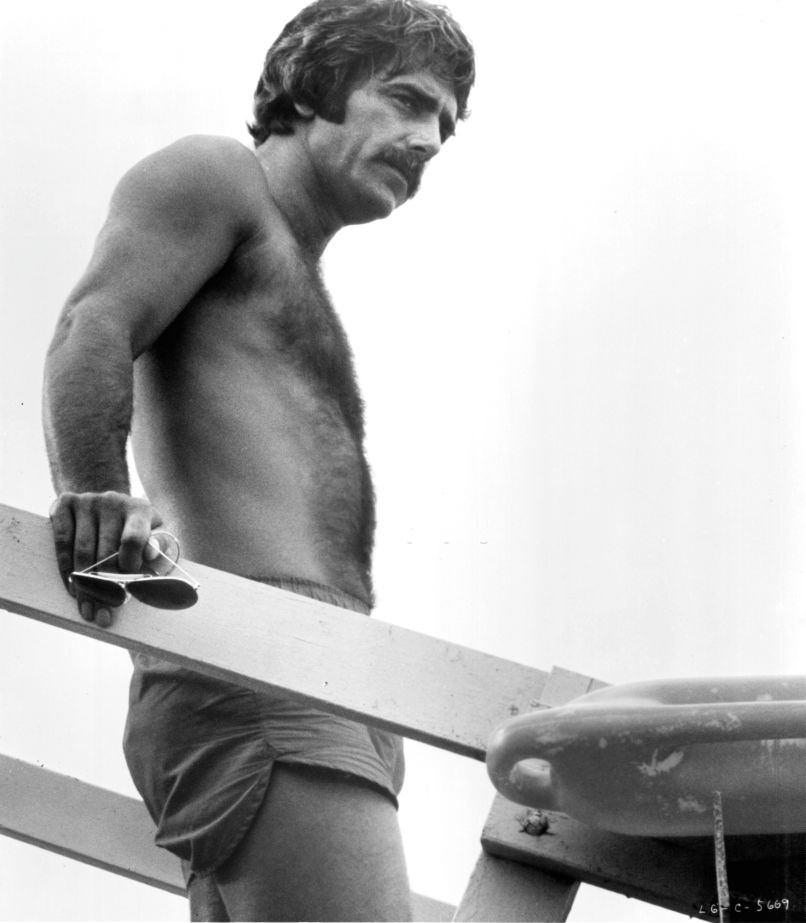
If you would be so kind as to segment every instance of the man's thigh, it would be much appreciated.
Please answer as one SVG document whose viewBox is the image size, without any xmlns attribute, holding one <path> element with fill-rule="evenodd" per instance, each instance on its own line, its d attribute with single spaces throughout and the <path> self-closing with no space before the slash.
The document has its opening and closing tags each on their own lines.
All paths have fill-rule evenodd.
<svg viewBox="0 0 806 923">
<path fill-rule="evenodd" d="M 361 783 L 287 764 L 275 764 L 267 794 L 251 828 L 230 859 L 214 875 L 221 898 L 231 920 L 355 920 L 410 920 L 410 895 L 396 810 L 388 798 Z"/>
</svg>

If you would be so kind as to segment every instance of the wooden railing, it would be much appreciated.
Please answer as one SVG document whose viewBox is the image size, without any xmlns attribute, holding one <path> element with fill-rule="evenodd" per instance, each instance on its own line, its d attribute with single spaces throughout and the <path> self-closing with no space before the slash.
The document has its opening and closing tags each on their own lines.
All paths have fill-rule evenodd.
<svg viewBox="0 0 806 923">
<path fill-rule="evenodd" d="M 178 860 L 171 854 L 153 845 L 154 825 L 141 801 L 0 754 L 0 832 L 24 842 L 179 896 L 185 896 L 185 885 Z M 455 907 L 412 892 L 412 904 L 415 920 L 432 921 L 448 921 L 453 918 Z"/>
<path fill-rule="evenodd" d="M 541 671 L 192 563 L 186 565 L 203 585 L 198 604 L 188 611 L 165 614 L 132 601 L 126 610 L 132 617 L 118 618 L 112 628 L 100 629 L 80 619 L 56 572 L 49 522 L 40 516 L 0 505 L 0 608 L 110 644 L 155 655 L 257 690 L 278 689 L 325 709 L 473 759 L 484 760 L 487 737 L 502 720 L 524 711 L 561 704 L 603 684 L 567 670 Z M 460 920 L 566 920 L 581 880 L 697 917 L 713 900 L 713 863 L 706 844 L 625 837 L 589 829 L 562 815 L 549 815 L 551 836 L 530 836 L 521 822 L 525 810 L 497 796 L 482 834 L 483 851 L 454 918 Z M 4 756 L 0 761 L 0 832 L 175 893 L 184 893 L 177 860 L 153 846 L 153 825 L 140 802 Z M 449 919 L 452 907 L 414 895 L 418 919 Z"/>
</svg>

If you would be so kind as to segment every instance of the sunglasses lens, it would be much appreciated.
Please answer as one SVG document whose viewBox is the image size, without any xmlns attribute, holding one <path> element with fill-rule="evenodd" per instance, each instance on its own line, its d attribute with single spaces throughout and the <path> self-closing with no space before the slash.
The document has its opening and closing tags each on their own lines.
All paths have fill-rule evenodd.
<svg viewBox="0 0 806 923">
<path fill-rule="evenodd" d="M 126 600 L 126 592 L 125 588 L 111 579 L 93 574 L 81 573 L 76 573 L 70 576 L 72 584 L 80 593 L 98 603 L 115 608 L 121 606 Z"/>
<path fill-rule="evenodd" d="M 183 579 L 174 577 L 157 577 L 149 579 L 136 580 L 128 584 L 128 589 L 131 595 L 142 603 L 154 607 L 168 609 L 182 609 L 190 607 L 196 603 L 198 599 L 197 591 L 190 583 Z"/>
</svg>

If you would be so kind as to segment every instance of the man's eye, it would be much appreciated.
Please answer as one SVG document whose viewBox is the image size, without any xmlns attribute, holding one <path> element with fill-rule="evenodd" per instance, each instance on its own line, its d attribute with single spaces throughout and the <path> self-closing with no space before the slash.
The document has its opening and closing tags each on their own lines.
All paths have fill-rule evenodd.
<svg viewBox="0 0 806 923">
<path fill-rule="evenodd" d="M 408 111 L 414 112 L 416 109 L 416 101 L 410 96 L 403 94 L 397 94 L 395 97 L 396 101 L 404 108 Z"/>
</svg>

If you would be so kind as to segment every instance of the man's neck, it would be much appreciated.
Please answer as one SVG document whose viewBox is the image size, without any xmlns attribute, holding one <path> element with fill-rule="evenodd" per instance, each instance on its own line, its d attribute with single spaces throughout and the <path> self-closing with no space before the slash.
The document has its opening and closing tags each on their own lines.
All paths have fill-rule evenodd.
<svg viewBox="0 0 806 923">
<path fill-rule="evenodd" d="M 302 249 L 316 261 L 320 259 L 328 243 L 344 223 L 332 208 L 328 207 L 327 199 L 320 187 L 319 180 L 311 165 L 306 149 L 297 135 L 272 135 L 256 149 L 256 156 L 263 169 L 272 199 L 283 214 Z"/>
</svg>

